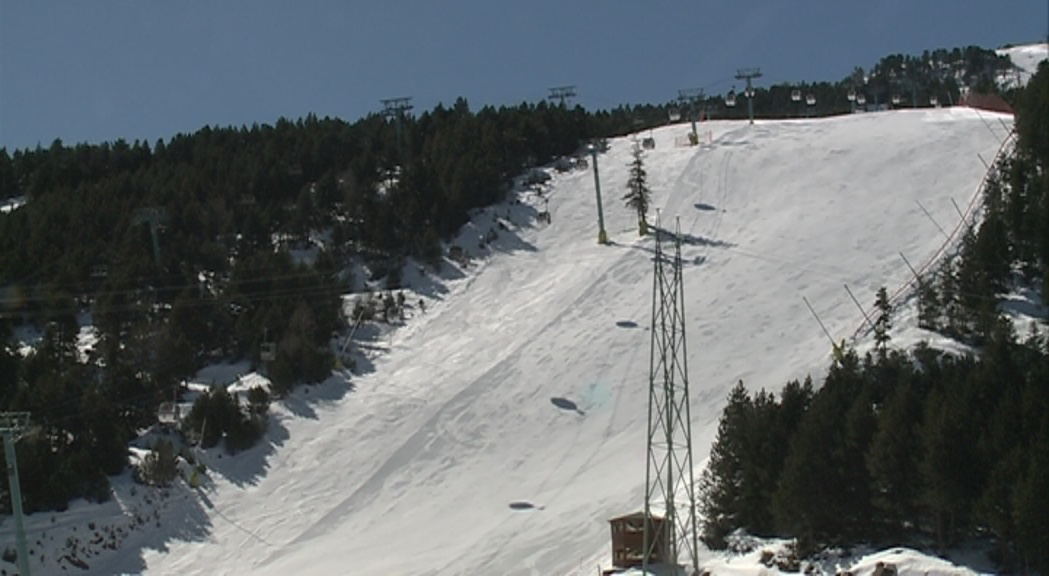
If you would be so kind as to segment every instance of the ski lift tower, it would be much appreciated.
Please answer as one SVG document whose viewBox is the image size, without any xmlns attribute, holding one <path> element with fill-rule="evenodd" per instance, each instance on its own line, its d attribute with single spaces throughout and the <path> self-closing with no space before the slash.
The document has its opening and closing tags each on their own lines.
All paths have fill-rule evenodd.
<svg viewBox="0 0 1049 576">
<path fill-rule="evenodd" d="M 691 138 L 693 143 L 698 143 L 698 136 L 696 122 L 696 104 L 704 98 L 704 90 L 701 88 L 692 88 L 690 89 L 680 89 L 678 92 L 678 101 L 683 105 L 687 103 L 689 112 L 689 117 L 691 122 L 692 136 Z"/>
<path fill-rule="evenodd" d="M 753 98 L 755 93 L 752 84 L 752 79 L 761 78 L 762 74 L 759 68 L 747 68 L 737 70 L 736 79 L 745 80 L 746 84 L 745 93 L 748 99 L 748 112 L 750 124 L 754 124 L 753 103 Z"/>
<path fill-rule="evenodd" d="M 158 235 L 158 231 L 163 223 L 168 220 L 168 214 L 165 208 L 161 207 L 146 207 L 136 211 L 133 220 L 133 225 L 137 225 L 145 223 L 149 225 L 150 229 L 156 265 L 160 266 L 160 249 Z"/>
<path fill-rule="evenodd" d="M 598 238 L 599 244 L 608 244 L 607 234 L 604 226 L 603 217 L 602 201 L 601 197 L 597 155 L 598 149 L 596 145 L 592 143 L 587 146 L 592 158 L 594 174 L 596 201 L 597 205 L 599 229 Z"/>
<path fill-rule="evenodd" d="M 564 86 L 549 88 L 550 94 L 547 98 L 552 101 L 558 101 L 560 107 L 564 108 L 567 100 L 569 101 L 576 96 L 576 86 Z"/>
<path fill-rule="evenodd" d="M 3 439 L 9 487 L 12 503 L 12 512 L 15 528 L 18 572 L 24 576 L 30 576 L 27 546 L 23 522 L 23 514 L 22 503 L 15 450 L 15 443 L 28 429 L 30 417 L 29 412 L 0 412 L 0 435 Z"/>
<path fill-rule="evenodd" d="M 684 298 L 682 276 L 681 237 L 679 226 L 673 235 L 673 255 L 665 255 L 663 251 L 663 236 L 670 235 L 658 225 L 659 216 L 657 211 L 651 336 L 646 479 L 644 511 L 642 568 L 646 573 L 653 564 L 663 563 L 690 568 L 693 574 L 699 574 L 695 484 L 692 461 L 691 423 L 685 330 Z M 656 523 L 657 511 L 662 506 L 662 520 Z"/>
<path fill-rule="evenodd" d="M 405 158 L 402 131 L 403 133 L 402 122 L 405 114 L 413 109 L 411 102 L 412 97 L 400 97 L 380 100 L 384 107 L 382 114 L 384 118 L 393 118 L 396 124 L 396 128 L 398 147 L 398 151 L 401 157 L 400 162 L 405 163 Z"/>
</svg>

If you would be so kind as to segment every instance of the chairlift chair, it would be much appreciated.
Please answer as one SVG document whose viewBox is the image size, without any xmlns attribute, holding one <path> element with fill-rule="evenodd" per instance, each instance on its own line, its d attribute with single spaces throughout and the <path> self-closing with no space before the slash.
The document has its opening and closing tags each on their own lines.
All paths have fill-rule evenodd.
<svg viewBox="0 0 1049 576">
<path fill-rule="evenodd" d="M 798 89 L 794 89 L 791 93 L 791 97 L 792 101 L 796 102 L 800 102 L 802 98 L 802 94 L 800 90 Z"/>
<path fill-rule="evenodd" d="M 898 106 L 901 102 L 901 98 L 899 94 L 893 94 L 892 97 L 892 103 L 894 106 Z"/>
<path fill-rule="evenodd" d="M 736 103 L 736 96 L 734 90 L 730 90 L 725 98 L 725 102 L 726 106 L 731 107 L 735 107 Z"/>
<path fill-rule="evenodd" d="M 806 97 L 806 103 L 808 106 L 812 106 L 816 104 L 816 99 L 815 95 L 810 93 Z"/>
<path fill-rule="evenodd" d="M 847 99 L 851 102 L 852 102 L 856 101 L 857 97 L 855 90 L 851 89 L 850 89 L 847 94 Z"/>
<path fill-rule="evenodd" d="M 681 110 L 677 107 L 671 107 L 668 112 L 668 117 L 670 122 L 677 122 L 681 120 Z"/>
<path fill-rule="evenodd" d="M 157 416 L 158 422 L 163 425 L 173 425 L 177 423 L 179 419 L 178 406 L 175 402 L 163 402 L 158 406 Z"/>
<path fill-rule="evenodd" d="M 866 105 L 866 98 L 864 94 L 861 93 L 856 95 L 856 101 L 857 105 L 862 106 Z"/>
<path fill-rule="evenodd" d="M 929 101 L 931 106 L 936 107 L 938 106 L 938 100 L 937 96 L 933 95 L 931 95 Z"/>
</svg>

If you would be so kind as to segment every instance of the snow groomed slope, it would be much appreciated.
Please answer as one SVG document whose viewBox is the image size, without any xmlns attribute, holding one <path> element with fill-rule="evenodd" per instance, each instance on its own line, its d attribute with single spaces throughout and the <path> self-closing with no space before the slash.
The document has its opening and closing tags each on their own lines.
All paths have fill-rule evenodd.
<svg viewBox="0 0 1049 576">
<path fill-rule="evenodd" d="M 509 230 L 492 243 L 496 253 L 429 294 L 435 299 L 388 338 L 368 345 L 385 349 L 373 358 L 374 370 L 353 380 L 352 391 L 330 384 L 298 392 L 275 409 L 268 442 L 243 456 L 261 471 L 246 477 L 215 475 L 201 518 L 157 547 L 146 546 L 141 559 L 150 574 L 589 574 L 609 559 L 607 518 L 641 508 L 643 491 L 652 273 L 650 238 L 638 239 L 635 218 L 622 204 L 632 140 L 622 137 L 599 159 L 609 246 L 598 245 L 592 171 L 556 174 L 545 194 L 552 222 L 539 224 L 533 216 L 545 201 L 529 194 L 480 216 L 502 218 Z M 986 170 L 979 157 L 992 159 L 1012 119 L 960 108 L 876 113 L 834 118 L 747 123 L 718 121 L 701 124 L 707 143 L 699 147 L 674 147 L 689 129 L 681 124 L 653 131 L 657 147 L 644 156 L 654 200 L 665 228 L 679 223 L 684 236 L 684 274 L 695 459 L 704 463 L 728 389 L 741 378 L 749 388 L 778 390 L 788 380 L 822 370 L 830 358 L 830 345 L 801 299 L 807 296 L 835 338 L 849 338 L 863 319 L 842 288 L 846 283 L 867 306 L 879 285 L 895 288 L 910 278 L 898 253 L 920 263 L 940 249 L 945 239 L 916 201 L 945 229 L 958 222 L 951 199 L 964 206 L 971 200 Z"/>
</svg>

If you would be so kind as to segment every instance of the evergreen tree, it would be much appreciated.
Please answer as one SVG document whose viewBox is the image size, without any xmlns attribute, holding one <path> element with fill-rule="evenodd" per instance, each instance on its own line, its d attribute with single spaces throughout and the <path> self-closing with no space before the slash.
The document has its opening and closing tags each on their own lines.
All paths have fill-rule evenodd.
<svg viewBox="0 0 1049 576">
<path fill-rule="evenodd" d="M 921 420 L 921 399 L 910 382 L 906 380 L 895 387 L 878 419 L 876 432 L 866 456 L 866 463 L 871 479 L 871 492 L 872 504 L 876 512 L 875 523 L 881 525 L 882 535 L 896 540 L 903 535 L 906 525 L 915 518 L 918 485 L 916 481 L 918 474 L 917 430 Z"/>
<path fill-rule="evenodd" d="M 639 228 L 639 234 L 643 236 L 648 234 L 647 213 L 650 203 L 651 192 L 647 184 L 647 174 L 644 167 L 643 154 L 642 148 L 635 143 L 632 152 L 633 159 L 629 166 L 630 170 L 627 185 L 628 192 L 623 197 L 627 206 L 637 213 Z"/>
<path fill-rule="evenodd" d="M 877 311 L 874 323 L 874 337 L 880 356 L 884 359 L 887 349 L 887 345 L 891 338 L 889 331 L 891 328 L 891 306 L 888 299 L 886 288 L 883 286 L 878 289 L 876 296 L 875 307 Z"/>
<path fill-rule="evenodd" d="M 731 391 L 725 408 L 719 421 L 717 435 L 711 448 L 710 459 L 700 478 L 699 501 L 700 511 L 703 519 L 702 540 L 709 547 L 722 548 L 726 545 L 725 537 L 735 529 L 744 525 L 741 516 L 744 495 L 743 472 L 745 454 L 744 439 L 746 421 L 752 406 L 751 399 L 741 380 Z"/>
<path fill-rule="evenodd" d="M 933 282 L 925 277 L 918 280 L 918 285 L 919 327 L 929 330 L 937 330 L 939 327 L 939 321 L 941 313 L 941 307 L 939 295 Z"/>
</svg>

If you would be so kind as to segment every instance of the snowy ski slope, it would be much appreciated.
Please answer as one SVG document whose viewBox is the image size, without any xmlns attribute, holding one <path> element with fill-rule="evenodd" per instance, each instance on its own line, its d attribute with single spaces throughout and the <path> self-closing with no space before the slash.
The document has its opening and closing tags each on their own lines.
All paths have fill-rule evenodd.
<svg viewBox="0 0 1049 576">
<path fill-rule="evenodd" d="M 533 218 L 543 201 L 530 195 L 487 212 L 509 218 L 492 255 L 434 292 L 425 314 L 417 313 L 391 336 L 372 342 L 374 371 L 353 379 L 351 391 L 332 382 L 300 392 L 276 407 L 267 443 L 239 457 L 238 464 L 215 461 L 214 482 L 184 520 L 170 520 L 163 542 L 147 541 L 94 564 L 99 571 L 142 570 L 151 574 L 338 574 L 513 575 L 591 574 L 610 558 L 607 519 L 642 507 L 651 311 L 652 239 L 638 239 L 635 218 L 622 203 L 632 140 L 621 137 L 599 159 L 609 246 L 598 246 L 592 170 L 556 174 L 546 192 L 552 223 L 539 225 Z M 960 219 L 950 200 L 967 207 L 985 172 L 1004 138 L 1012 118 L 956 108 L 886 112 L 825 119 L 701 123 L 707 143 L 700 147 L 675 147 L 687 124 L 654 130 L 657 147 L 644 156 L 653 194 L 651 221 L 659 208 L 665 228 L 681 222 L 689 363 L 696 464 L 705 462 L 726 394 L 740 378 L 751 388 L 779 389 L 788 380 L 823 370 L 831 347 L 801 299 L 806 295 L 836 339 L 851 337 L 863 319 L 842 288 L 846 283 L 867 307 L 881 284 L 892 291 L 910 278 L 899 252 L 918 265 L 936 253 L 946 239 L 916 201 L 949 233 Z"/>
</svg>

